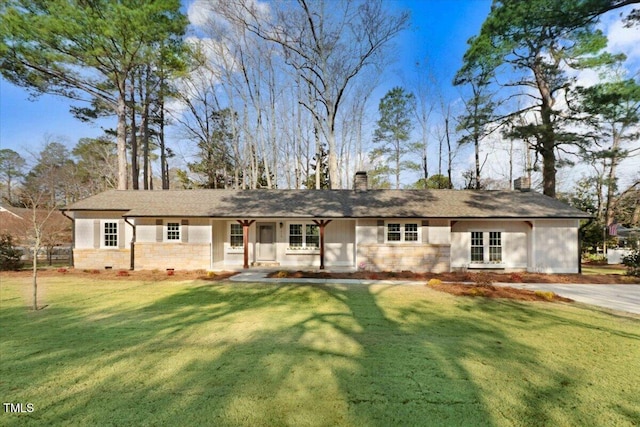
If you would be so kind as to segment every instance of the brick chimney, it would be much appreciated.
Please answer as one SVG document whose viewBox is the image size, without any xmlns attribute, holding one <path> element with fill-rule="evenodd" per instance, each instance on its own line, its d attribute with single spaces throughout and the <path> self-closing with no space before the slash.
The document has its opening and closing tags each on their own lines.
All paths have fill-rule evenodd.
<svg viewBox="0 0 640 427">
<path fill-rule="evenodd" d="M 530 191 L 531 187 L 530 178 L 526 177 L 520 177 L 516 179 L 513 181 L 514 189 L 522 192 L 526 192 Z"/>
<path fill-rule="evenodd" d="M 354 180 L 354 190 L 357 192 L 366 192 L 368 189 L 368 179 L 367 172 L 365 171 L 359 171 L 355 173 Z"/>
</svg>

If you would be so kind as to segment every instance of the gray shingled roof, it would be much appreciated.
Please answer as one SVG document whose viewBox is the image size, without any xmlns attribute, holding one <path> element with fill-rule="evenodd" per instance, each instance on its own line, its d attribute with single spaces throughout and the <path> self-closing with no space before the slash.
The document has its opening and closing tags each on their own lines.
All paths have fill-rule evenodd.
<svg viewBox="0 0 640 427">
<path fill-rule="evenodd" d="M 575 209 L 560 201 L 534 192 L 451 190 L 371 190 L 364 192 L 349 190 L 173 190 L 157 191 L 111 190 L 74 203 L 66 208 L 71 211 L 92 210 L 122 211 L 124 217 L 210 217 L 233 218 L 264 218 L 268 217 L 287 218 L 440 218 L 460 219 L 467 218 L 590 218 L 589 214 Z"/>
</svg>

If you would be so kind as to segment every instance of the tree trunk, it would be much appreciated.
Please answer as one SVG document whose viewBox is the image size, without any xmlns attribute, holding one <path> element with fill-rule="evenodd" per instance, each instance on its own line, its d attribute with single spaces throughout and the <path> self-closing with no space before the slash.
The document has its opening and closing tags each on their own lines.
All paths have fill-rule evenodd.
<svg viewBox="0 0 640 427">
<path fill-rule="evenodd" d="M 141 120 L 143 151 L 143 187 L 146 191 L 150 189 L 150 166 L 149 157 L 150 153 L 149 146 L 149 113 L 150 95 L 149 93 L 150 89 L 148 83 L 148 78 L 143 85 L 141 81 L 141 92 L 143 87 L 144 87 L 144 92 L 142 101 L 143 103 L 143 108 Z"/>
<path fill-rule="evenodd" d="M 128 187 L 128 181 L 126 151 L 126 111 L 125 90 L 124 83 L 121 83 L 116 111 L 117 115 L 117 146 L 118 168 L 118 181 L 117 190 L 126 190 Z"/>
<path fill-rule="evenodd" d="M 164 106 L 163 95 L 161 95 L 160 99 L 160 108 L 159 112 L 160 116 L 159 124 L 160 128 L 159 136 L 160 154 L 161 173 L 162 189 L 167 191 L 169 188 L 169 172 L 168 167 L 167 154 L 165 144 L 165 129 Z"/>
<path fill-rule="evenodd" d="M 37 269 L 38 265 L 37 258 L 37 253 L 38 249 L 37 244 L 34 244 L 33 252 L 32 273 L 33 295 L 33 303 L 32 308 L 34 311 L 38 311 L 37 296 Z"/>
<path fill-rule="evenodd" d="M 322 148 L 320 139 L 319 134 L 319 130 L 317 126 L 314 126 L 314 132 L 316 144 L 316 150 L 315 181 L 315 190 L 321 190 L 322 168 Z"/>
<path fill-rule="evenodd" d="M 637 227 L 640 223 L 640 203 L 637 203 L 633 211 L 632 218 L 631 222 L 632 220 L 631 226 L 633 227 Z"/>
<path fill-rule="evenodd" d="M 605 212 L 605 224 L 608 225 L 615 221 L 615 211 L 614 207 L 615 205 L 616 175 L 616 170 L 618 162 L 618 155 L 620 143 L 620 137 L 615 128 L 614 128 L 612 133 L 613 141 L 611 149 L 611 157 L 607 180 L 607 190 Z"/>
<path fill-rule="evenodd" d="M 553 138 L 545 137 L 542 142 L 542 149 L 541 154 L 543 158 L 543 194 L 550 197 L 555 198 L 556 196 L 556 171 L 555 167 L 556 163 L 555 152 L 554 150 L 555 146 Z"/>
<path fill-rule="evenodd" d="M 512 139 L 510 142 L 510 146 L 509 167 L 509 189 L 511 189 L 513 185 L 514 178 L 513 173 L 513 163 L 514 165 L 513 154 L 514 148 L 513 146 L 514 142 Z M 529 177 L 529 179 L 529 186 L 531 182 Z"/>
<path fill-rule="evenodd" d="M 336 144 L 335 137 L 335 132 L 332 128 L 330 131 L 329 129 L 328 148 L 328 157 L 329 169 L 330 189 L 340 189 L 340 180 L 338 164 Z"/>
<path fill-rule="evenodd" d="M 396 166 L 395 171 L 396 185 L 396 189 L 400 189 L 400 141 L 396 139 L 395 146 L 395 160 Z"/>
<path fill-rule="evenodd" d="M 453 188 L 452 177 L 452 156 L 450 136 L 449 127 L 449 119 L 448 116 L 445 120 L 445 129 L 448 153 L 448 167 L 447 171 L 448 175 L 448 187 L 449 189 Z"/>
<path fill-rule="evenodd" d="M 135 86 L 132 81 L 130 92 L 131 99 L 130 100 L 130 113 L 131 117 L 130 121 L 131 129 L 131 163 L 132 183 L 132 187 L 135 191 L 139 189 L 139 175 L 138 152 L 136 117 Z"/>
<path fill-rule="evenodd" d="M 475 187 L 476 191 L 481 189 L 480 174 L 481 173 L 480 166 L 480 160 L 479 156 L 480 150 L 480 143 L 479 138 L 476 134 L 475 141 L 475 148 L 474 152 L 475 156 Z M 512 160 L 510 160 L 510 168 L 512 164 Z"/>
<path fill-rule="evenodd" d="M 542 173 L 543 179 L 543 194 L 552 198 L 556 198 L 556 179 L 555 134 L 552 121 L 554 100 L 548 83 L 545 79 L 545 75 L 539 64 L 535 64 L 532 69 L 536 80 L 536 84 L 540 93 L 541 101 L 540 111 L 542 124 L 538 142 L 540 149 L 540 153 L 543 159 L 543 169 Z"/>
<path fill-rule="evenodd" d="M 438 164 L 438 175 L 442 176 L 442 156 L 443 142 L 444 138 L 440 136 L 439 137 L 439 145 Z"/>
</svg>

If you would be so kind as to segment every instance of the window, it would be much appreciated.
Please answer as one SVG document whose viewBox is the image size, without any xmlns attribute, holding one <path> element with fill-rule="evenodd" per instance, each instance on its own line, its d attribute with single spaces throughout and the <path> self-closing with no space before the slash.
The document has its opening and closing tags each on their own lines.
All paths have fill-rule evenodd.
<svg viewBox="0 0 640 427">
<path fill-rule="evenodd" d="M 289 247 L 302 247 L 303 245 L 302 224 L 289 224 Z"/>
<path fill-rule="evenodd" d="M 307 224 L 305 227 L 305 247 L 312 247 L 319 248 L 319 226 L 314 224 Z"/>
<path fill-rule="evenodd" d="M 108 221 L 104 223 L 104 247 L 118 247 L 118 222 L 114 221 Z"/>
<path fill-rule="evenodd" d="M 397 223 L 389 223 L 391 224 L 387 224 L 387 240 L 390 241 L 401 241 L 401 224 Z"/>
<path fill-rule="evenodd" d="M 179 241 L 180 239 L 180 223 L 176 222 L 168 222 L 167 225 L 167 235 L 166 240 L 171 241 Z"/>
<path fill-rule="evenodd" d="M 232 248 L 244 248 L 243 226 L 239 224 L 231 224 L 230 229 L 230 244 Z"/>
<path fill-rule="evenodd" d="M 481 262 L 480 263 L 484 262 L 484 253 L 483 236 L 483 232 L 471 232 L 471 263 L 477 262 Z"/>
<path fill-rule="evenodd" d="M 418 241 L 418 224 L 414 223 L 407 223 L 404 227 L 404 240 L 413 242 Z"/>
<path fill-rule="evenodd" d="M 320 247 L 320 237 L 319 226 L 314 224 L 289 224 L 289 248 L 302 248 L 315 249 Z"/>
<path fill-rule="evenodd" d="M 470 259 L 471 263 L 494 264 L 502 263 L 502 245 L 501 232 L 497 231 L 486 232 L 476 231 L 471 231 L 471 248 Z"/>
<path fill-rule="evenodd" d="M 387 223 L 387 233 L 386 231 L 387 242 L 417 242 L 420 240 L 419 235 L 419 228 L 417 223 Z"/>
<path fill-rule="evenodd" d="M 501 236 L 501 232 L 489 232 L 489 261 L 493 263 L 498 263 L 502 262 L 502 253 Z"/>
</svg>

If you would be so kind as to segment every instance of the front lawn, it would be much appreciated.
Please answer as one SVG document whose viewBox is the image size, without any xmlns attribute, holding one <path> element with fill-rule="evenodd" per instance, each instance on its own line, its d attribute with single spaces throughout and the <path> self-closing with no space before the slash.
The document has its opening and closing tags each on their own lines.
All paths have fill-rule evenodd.
<svg viewBox="0 0 640 427">
<path fill-rule="evenodd" d="M 33 413 L 0 413 L 1 425 L 150 425 L 283 426 L 526 425 L 640 425 L 640 318 L 603 312 L 560 303 L 522 302 L 451 296 L 422 286 L 377 286 L 244 284 L 198 280 L 172 281 L 110 280 L 61 276 L 44 277 L 40 280 L 42 311 L 28 311 L 30 290 L 28 277 L 0 275 L 0 397 L 3 402 L 33 404 Z"/>
</svg>

